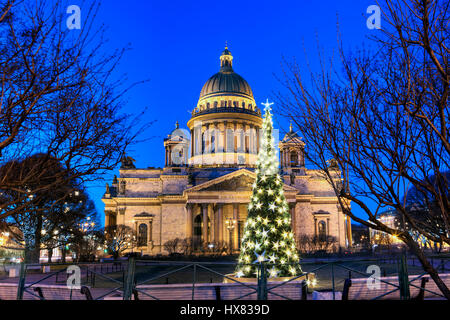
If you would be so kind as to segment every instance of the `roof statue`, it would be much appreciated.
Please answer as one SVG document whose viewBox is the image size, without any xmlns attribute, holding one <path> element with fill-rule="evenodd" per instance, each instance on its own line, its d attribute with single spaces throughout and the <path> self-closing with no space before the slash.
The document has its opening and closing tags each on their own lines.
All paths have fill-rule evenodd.
<svg viewBox="0 0 450 320">
<path fill-rule="evenodd" d="M 121 165 L 120 169 L 134 169 L 136 168 L 134 164 L 134 163 L 136 160 L 129 156 L 124 155 L 121 160 Z"/>
</svg>

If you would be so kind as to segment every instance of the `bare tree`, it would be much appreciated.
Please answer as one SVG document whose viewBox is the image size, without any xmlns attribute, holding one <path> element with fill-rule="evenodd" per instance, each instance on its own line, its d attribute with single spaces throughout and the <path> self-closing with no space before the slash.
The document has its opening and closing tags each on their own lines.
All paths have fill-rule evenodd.
<svg viewBox="0 0 450 320">
<path fill-rule="evenodd" d="M 379 218 L 379 214 L 386 209 L 394 209 L 410 227 L 431 241 L 450 244 L 448 182 L 446 173 L 449 169 L 450 144 L 448 140 L 450 112 L 448 104 L 450 75 L 449 56 L 449 35 L 450 5 L 448 1 L 408 0 L 388 1 L 382 2 L 383 29 L 372 40 L 376 50 L 347 54 L 339 44 L 339 65 L 322 63 L 320 72 L 309 71 L 309 77 L 305 77 L 303 70 L 296 62 L 285 62 L 285 77 L 283 81 L 287 92 L 278 95 L 281 112 L 293 120 L 305 140 L 307 148 L 306 157 L 314 165 L 321 170 L 333 187 L 343 212 L 361 224 L 399 237 L 419 259 L 425 271 L 429 273 L 446 298 L 450 300 L 450 291 L 440 277 L 437 271 L 429 262 L 423 251 L 409 231 L 384 224 Z M 424 210 L 423 214 L 434 213 L 425 219 L 419 219 L 409 211 L 406 202 L 408 190 L 412 186 L 434 206 L 433 210 Z M 353 208 L 360 207 L 369 220 L 355 216 Z M 337 166 L 339 175 L 328 165 L 331 158 Z"/>
<path fill-rule="evenodd" d="M 44 191 L 55 189 L 65 184 L 65 179 L 78 179 L 82 182 L 99 179 L 103 173 L 116 167 L 128 146 L 136 141 L 136 137 L 147 125 L 136 127 L 136 119 L 121 112 L 124 94 L 135 84 L 125 86 L 126 77 L 116 81 L 115 69 L 125 50 L 118 50 L 106 56 L 101 51 L 104 42 L 103 29 L 94 29 L 93 25 L 98 7 L 98 3 L 83 7 L 81 30 L 69 30 L 66 26 L 66 1 L 21 1 L 7 0 L 0 3 L 0 164 L 3 168 L 0 177 L 0 190 L 12 190 L 21 194 L 13 203 L 4 202 L 0 204 L 0 219 L 19 212 L 30 204 L 26 200 L 29 194 L 39 194 Z M 22 176 L 14 172 L 15 162 L 37 153 L 43 153 L 63 164 L 67 172 L 58 174 L 52 179 L 32 190 L 22 187 L 42 178 L 40 169 L 46 163 L 36 163 L 36 167 Z"/>
<path fill-rule="evenodd" d="M 136 234 L 134 230 L 130 227 L 125 225 L 116 225 L 112 226 L 105 227 L 105 244 L 108 251 L 113 255 L 114 259 L 117 259 L 124 251 L 129 250 L 135 248 L 137 243 Z"/>
<path fill-rule="evenodd" d="M 182 242 L 183 240 L 179 238 L 175 238 L 165 242 L 163 245 L 164 249 L 169 255 L 173 255 L 179 253 L 179 252 L 182 248 Z"/>
<path fill-rule="evenodd" d="M 301 235 L 297 242 L 297 246 L 300 252 L 309 254 L 319 252 L 331 252 L 336 249 L 337 239 L 332 236 L 325 236 L 305 235 Z"/>
</svg>

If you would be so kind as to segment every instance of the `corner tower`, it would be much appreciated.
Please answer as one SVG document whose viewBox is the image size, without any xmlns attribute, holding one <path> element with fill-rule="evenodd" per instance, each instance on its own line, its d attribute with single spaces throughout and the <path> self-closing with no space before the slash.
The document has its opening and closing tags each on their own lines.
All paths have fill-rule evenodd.
<svg viewBox="0 0 450 320">
<path fill-rule="evenodd" d="M 192 116 L 187 124 L 191 134 L 191 152 L 188 165 L 195 167 L 255 167 L 257 155 L 259 148 L 259 133 L 262 123 L 261 113 L 255 102 L 252 91 L 247 81 L 233 71 L 233 56 L 226 46 L 220 57 L 220 71 L 215 74 L 204 84 L 196 107 L 192 112 Z"/>
</svg>

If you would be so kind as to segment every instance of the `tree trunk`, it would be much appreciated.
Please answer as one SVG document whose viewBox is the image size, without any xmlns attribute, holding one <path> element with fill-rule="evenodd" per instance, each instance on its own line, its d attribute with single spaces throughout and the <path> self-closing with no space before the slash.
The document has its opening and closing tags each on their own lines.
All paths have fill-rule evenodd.
<svg viewBox="0 0 450 320">
<path fill-rule="evenodd" d="M 447 300 L 450 300 L 450 291 L 449 289 L 439 276 L 437 270 L 431 265 L 426 257 L 423 252 L 414 240 L 408 235 L 406 240 L 408 246 L 417 257 L 421 263 L 423 268 L 430 276 L 432 278 Z"/>
<path fill-rule="evenodd" d="M 47 249 L 48 255 L 48 263 L 51 263 L 52 261 L 53 249 L 49 248 L 51 249 Z"/>
<path fill-rule="evenodd" d="M 66 263 L 66 248 L 64 244 L 61 248 L 61 261 L 62 263 Z"/>
<path fill-rule="evenodd" d="M 35 246 L 34 247 L 28 246 L 25 250 L 25 263 L 28 264 L 39 263 L 40 253 L 40 248 L 39 248 Z"/>
</svg>

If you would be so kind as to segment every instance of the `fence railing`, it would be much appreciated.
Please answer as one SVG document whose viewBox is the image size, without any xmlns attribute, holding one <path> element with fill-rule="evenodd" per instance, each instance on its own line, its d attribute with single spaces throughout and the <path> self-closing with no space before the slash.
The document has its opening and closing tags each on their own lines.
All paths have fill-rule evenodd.
<svg viewBox="0 0 450 320">
<path fill-rule="evenodd" d="M 356 290 L 359 283 L 359 290 L 371 290 L 364 287 L 364 280 L 375 280 L 384 285 L 382 291 L 375 291 L 370 295 L 363 295 L 362 299 L 382 299 L 391 298 L 407 299 L 416 298 L 417 292 L 437 298 L 445 298 L 436 286 L 424 287 L 417 282 L 429 276 L 413 261 L 403 255 L 396 258 L 370 259 L 355 259 L 327 260 L 301 263 L 302 273 L 285 281 L 275 282 L 268 275 L 268 271 L 273 265 L 265 262 L 259 264 L 257 273 L 253 282 L 249 282 L 230 276 L 237 264 L 233 262 L 195 262 L 138 260 L 132 257 L 127 261 L 96 263 L 75 264 L 79 271 L 79 282 L 73 284 L 73 274 L 68 271 L 75 265 L 71 264 L 21 264 L 19 278 L 0 283 L 0 300 L 13 296 L 10 291 L 9 296 L 4 292 L 8 290 L 16 290 L 15 299 L 63 300 L 84 299 L 100 300 L 105 299 L 150 299 L 154 300 L 165 299 L 232 299 L 236 300 L 245 299 L 307 299 L 311 292 L 327 292 L 333 300 L 342 299 L 344 292 L 347 299 L 349 291 Z M 443 274 L 450 271 L 450 257 L 435 257 L 432 265 Z M 378 266 L 380 274 L 368 273 L 368 266 Z M 50 266 L 53 271 L 41 274 L 40 269 Z"/>
</svg>

